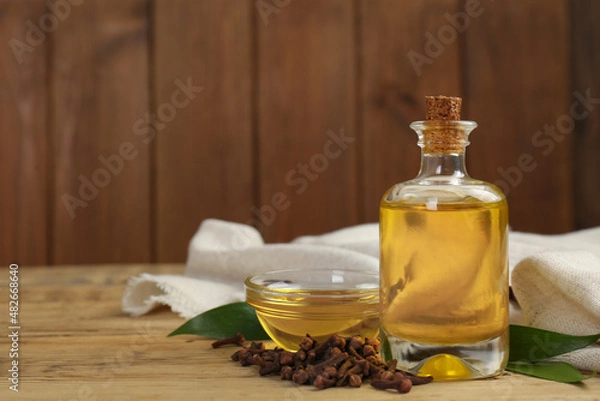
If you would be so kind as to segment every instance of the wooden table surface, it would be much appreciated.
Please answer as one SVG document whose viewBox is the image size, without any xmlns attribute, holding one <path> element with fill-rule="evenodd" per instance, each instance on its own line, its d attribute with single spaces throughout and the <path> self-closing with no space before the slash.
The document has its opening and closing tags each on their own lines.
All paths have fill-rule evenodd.
<svg viewBox="0 0 600 401">
<path fill-rule="evenodd" d="M 593 378 L 580 385 L 562 384 L 511 374 L 494 379 L 466 382 L 436 383 L 414 388 L 409 394 L 401 395 L 391 391 L 381 392 L 364 385 L 361 389 L 337 388 L 320 391 L 309 386 L 298 386 L 290 382 L 282 382 L 276 377 L 260 378 L 253 367 L 241 367 L 228 359 L 234 348 L 211 349 L 211 340 L 190 336 L 167 338 L 167 334 L 185 321 L 166 308 L 161 309 L 139 318 L 131 318 L 121 312 L 121 297 L 128 278 L 142 272 L 179 274 L 183 272 L 183 265 L 102 265 L 96 266 L 19 267 L 19 394 L 10 391 L 8 381 L 3 379 L 0 400 L 21 400 L 199 400 L 292 401 L 325 400 L 428 400 L 432 399 L 455 400 L 600 400 L 600 378 Z M 7 376 L 7 354 L 10 346 L 6 335 L 2 335 L 1 346 L 3 377 Z M 3 295 L 8 287 L 8 272 L 0 280 Z M 3 326 L 8 327 L 7 313 L 3 312 Z"/>
</svg>

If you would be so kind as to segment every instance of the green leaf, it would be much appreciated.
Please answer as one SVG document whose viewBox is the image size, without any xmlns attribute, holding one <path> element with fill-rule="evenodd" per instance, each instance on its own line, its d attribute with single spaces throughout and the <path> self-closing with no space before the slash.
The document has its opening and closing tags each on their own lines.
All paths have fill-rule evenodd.
<svg viewBox="0 0 600 401">
<path fill-rule="evenodd" d="M 383 328 L 380 328 L 381 346 L 381 351 L 383 358 L 385 361 L 389 361 L 394 358 L 391 350 L 391 346 L 387 337 L 384 333 Z"/>
<path fill-rule="evenodd" d="M 230 337 L 239 332 L 245 336 L 247 340 L 267 340 L 269 337 L 262 327 L 253 308 L 245 302 L 239 302 L 218 307 L 203 313 L 189 320 L 181 326 L 169 334 L 168 337 L 185 334 L 189 334 L 215 338 L 225 338 Z"/>
<path fill-rule="evenodd" d="M 510 344 L 509 361 L 513 362 L 520 361 L 539 361 L 576 350 L 583 348 L 594 343 L 600 339 L 600 334 L 585 336 L 572 336 L 526 326 L 510 325 Z"/>
<path fill-rule="evenodd" d="M 575 367 L 565 362 L 509 362 L 506 370 L 544 379 L 565 383 L 576 383 L 586 379 Z"/>
</svg>

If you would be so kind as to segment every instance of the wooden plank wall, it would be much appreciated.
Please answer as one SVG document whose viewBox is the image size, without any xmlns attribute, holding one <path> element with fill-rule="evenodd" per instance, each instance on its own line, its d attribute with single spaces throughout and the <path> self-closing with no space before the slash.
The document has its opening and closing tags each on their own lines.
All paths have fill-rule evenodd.
<svg viewBox="0 0 600 401">
<path fill-rule="evenodd" d="M 359 204 L 357 182 L 357 157 L 360 150 L 356 142 L 356 58 L 354 12 L 354 4 L 345 0 L 308 0 L 300 2 L 291 2 L 278 13 L 256 21 L 257 37 L 257 110 L 259 203 L 255 206 L 263 210 L 260 214 L 265 238 L 270 241 L 285 240 L 301 233 L 322 232 L 358 223 Z"/>
<path fill-rule="evenodd" d="M 465 32 L 466 40 L 463 67 L 468 75 L 465 85 L 466 114 L 479 121 L 479 128 L 473 133 L 469 156 L 471 171 L 484 179 L 497 183 L 509 196 L 511 226 L 516 229 L 548 233 L 566 231 L 574 228 L 572 135 L 563 135 L 556 129 L 560 141 L 546 136 L 543 126 L 556 126 L 558 117 L 569 112 L 569 106 L 573 100 L 569 92 L 569 9 L 563 0 L 545 1 L 542 7 L 534 2 L 488 2 L 480 16 L 473 20 L 473 25 Z M 520 157 L 527 161 L 520 166 Z"/>
<path fill-rule="evenodd" d="M 163 119 L 164 129 L 157 129 L 156 140 L 152 142 L 156 153 L 155 162 L 151 176 L 154 181 L 154 244 L 156 251 L 154 261 L 184 261 L 188 242 L 202 220 L 210 217 L 245 222 L 250 218 L 250 208 L 255 198 L 253 190 L 254 171 L 253 162 L 253 65 L 251 56 L 253 45 L 251 30 L 253 9 L 250 3 L 235 0 L 213 1 L 157 1 L 153 5 L 154 27 L 152 34 L 154 44 L 151 59 L 154 66 L 153 83 L 156 95 L 151 110 L 160 116 L 165 104 L 171 104 L 174 93 L 181 90 L 180 85 L 193 87 L 187 97 L 179 94 L 178 102 L 182 102 L 182 107 L 176 107 L 177 114 L 171 121 L 169 116 Z"/>
<path fill-rule="evenodd" d="M 361 63 L 363 74 L 361 81 L 361 99 L 359 107 L 361 111 L 360 130 L 364 145 L 362 146 L 363 162 L 361 168 L 363 173 L 364 214 L 367 221 L 377 221 L 379 203 L 384 192 L 395 183 L 413 178 L 418 172 L 420 164 L 420 148 L 416 146 L 417 136 L 408 126 L 412 121 L 422 120 L 425 114 L 424 95 L 447 93 L 464 97 L 462 87 L 460 43 L 454 43 L 441 51 L 436 60 L 427 56 L 424 46 L 425 33 L 436 35 L 440 27 L 447 24 L 444 13 L 455 14 L 462 4 L 455 0 L 438 0 L 425 2 L 400 2 L 391 0 L 375 3 L 363 0 L 361 4 L 360 23 L 361 29 Z M 433 61 L 430 63 L 411 63 L 406 55 L 417 53 Z M 398 23 L 399 19 L 407 23 Z"/>
<path fill-rule="evenodd" d="M 526 2 L 439 0 L 408 2 L 392 0 L 143 0 L 0 0 L 0 150 L 3 164 L 0 174 L 0 253 L 3 263 L 45 264 L 185 261 L 187 243 L 203 219 L 213 217 L 256 225 L 269 242 L 286 241 L 298 235 L 316 234 L 359 223 L 377 221 L 379 198 L 390 185 L 413 177 L 418 170 L 419 150 L 408 124 L 424 116 L 423 95 L 450 94 L 464 97 L 466 118 L 478 121 L 468 156 L 471 175 L 499 184 L 508 193 L 513 229 L 552 234 L 600 224 L 600 107 L 596 99 L 600 97 L 600 9 L 594 0 L 534 0 Z M 585 96 L 594 98 L 571 119 L 573 101 Z"/>
<path fill-rule="evenodd" d="M 51 159 L 47 128 L 48 123 L 47 102 L 47 67 L 48 45 L 41 39 L 35 42 L 36 46 L 34 52 L 19 53 L 18 59 L 8 47 L 10 38 L 23 38 L 28 30 L 24 22 L 30 20 L 37 21 L 45 12 L 43 0 L 27 2 L 0 2 L 0 36 L 2 40 L 2 50 L 0 55 L 0 158 L 2 165 L 0 172 L 0 253 L 3 264 L 19 261 L 30 264 L 44 264 L 48 262 L 49 249 L 51 245 L 49 236 L 50 196 L 48 181 L 52 174 L 48 168 Z"/>
<path fill-rule="evenodd" d="M 587 227 L 600 224 L 600 202 L 598 201 L 600 193 L 600 113 L 597 108 L 600 108 L 600 77 L 598 73 L 600 64 L 600 2 L 590 0 L 574 2 L 571 13 L 572 46 L 571 53 L 573 59 L 572 74 L 572 89 L 582 94 L 590 93 L 596 100 L 594 104 L 588 105 L 590 109 L 587 117 L 576 122 L 574 140 L 574 150 L 573 165 L 575 173 L 573 174 L 575 227 Z"/>
<path fill-rule="evenodd" d="M 103 0 L 88 0 L 72 12 L 49 38 L 52 50 L 50 54 L 49 81 L 50 138 L 54 146 L 50 155 L 53 161 L 52 184 L 52 213 L 50 257 L 54 263 L 84 263 L 89 260 L 108 262 L 121 260 L 130 262 L 151 260 L 150 221 L 150 152 L 132 132 L 132 123 L 147 112 L 149 104 L 148 71 L 148 5 L 146 0 L 119 2 L 107 2 Z M 66 195 L 78 196 L 86 205 L 66 207 Z"/>
</svg>

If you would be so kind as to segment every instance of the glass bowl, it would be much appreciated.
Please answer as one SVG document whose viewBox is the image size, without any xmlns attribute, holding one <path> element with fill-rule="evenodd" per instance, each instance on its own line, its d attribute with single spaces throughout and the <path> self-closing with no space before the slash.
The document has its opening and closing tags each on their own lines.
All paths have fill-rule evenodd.
<svg viewBox="0 0 600 401">
<path fill-rule="evenodd" d="M 275 271 L 247 278 L 245 282 L 246 292 L 246 300 L 256 311 L 258 319 L 267 333 L 280 347 L 290 350 L 297 350 L 302 337 L 308 334 L 321 343 L 334 334 L 346 337 L 357 335 L 369 338 L 377 337 L 379 330 L 379 276 L 377 272 L 350 270 L 298 270 Z"/>
</svg>

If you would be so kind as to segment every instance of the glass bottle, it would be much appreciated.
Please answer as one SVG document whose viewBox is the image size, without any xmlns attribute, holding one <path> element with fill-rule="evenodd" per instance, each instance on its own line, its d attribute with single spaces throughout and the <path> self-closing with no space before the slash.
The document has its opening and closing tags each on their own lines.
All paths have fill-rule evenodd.
<svg viewBox="0 0 600 401">
<path fill-rule="evenodd" d="M 504 194 L 494 185 L 469 177 L 465 167 L 465 149 L 468 144 L 468 135 L 477 125 L 474 121 L 460 121 L 460 98 L 427 97 L 427 120 L 414 122 L 409 126 L 417 132 L 422 150 L 420 171 L 415 179 L 395 185 L 384 194 L 380 207 L 380 278 L 381 332 L 384 342 L 384 357 L 398 359 L 398 367 L 420 375 L 432 375 L 437 380 L 456 380 L 489 377 L 500 374 L 506 366 L 508 355 L 508 278 L 507 255 L 508 207 Z"/>
</svg>

